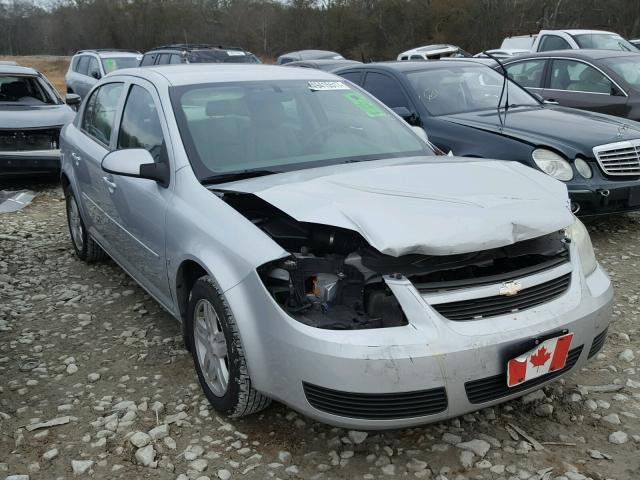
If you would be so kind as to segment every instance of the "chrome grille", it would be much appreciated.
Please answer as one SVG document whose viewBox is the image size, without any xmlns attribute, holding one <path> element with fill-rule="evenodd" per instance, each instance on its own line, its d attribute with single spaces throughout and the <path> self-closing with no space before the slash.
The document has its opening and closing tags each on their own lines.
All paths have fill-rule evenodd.
<svg viewBox="0 0 640 480">
<path fill-rule="evenodd" d="M 609 175 L 622 176 L 640 176 L 640 139 L 637 140 L 625 141 L 593 147 L 593 152 L 600 166 L 605 173 Z"/>
</svg>

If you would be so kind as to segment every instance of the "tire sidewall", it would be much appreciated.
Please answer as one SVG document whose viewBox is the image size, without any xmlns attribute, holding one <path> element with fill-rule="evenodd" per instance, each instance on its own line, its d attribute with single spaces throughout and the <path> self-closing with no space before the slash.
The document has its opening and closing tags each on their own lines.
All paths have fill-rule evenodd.
<svg viewBox="0 0 640 480">
<path fill-rule="evenodd" d="M 66 208 L 67 220 L 67 224 L 72 245 L 76 254 L 81 260 L 85 260 L 87 256 L 88 240 L 88 235 L 80 211 L 77 201 L 71 187 L 68 187 L 65 191 Z M 83 248 L 79 249 L 75 242 L 70 221 L 70 202 L 75 202 L 82 225 L 83 244 Z"/>
<path fill-rule="evenodd" d="M 240 400 L 240 368 L 242 360 L 235 345 L 239 342 L 239 339 L 230 328 L 229 323 L 234 321 L 230 310 L 218 288 L 210 277 L 204 277 L 195 282 L 189 299 L 187 317 L 187 328 L 189 344 L 198 378 L 207 398 L 215 409 L 228 415 L 233 415 Z M 209 301 L 218 315 L 227 346 L 227 353 L 229 372 L 229 379 L 226 393 L 221 397 L 216 396 L 209 387 L 202 372 L 195 343 L 194 325 L 195 307 L 200 299 L 205 299 Z"/>
</svg>

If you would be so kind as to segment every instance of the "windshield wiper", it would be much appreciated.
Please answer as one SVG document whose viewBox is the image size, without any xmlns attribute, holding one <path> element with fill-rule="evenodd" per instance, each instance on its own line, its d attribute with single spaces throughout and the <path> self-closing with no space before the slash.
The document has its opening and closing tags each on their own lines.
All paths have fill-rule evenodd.
<svg viewBox="0 0 640 480">
<path fill-rule="evenodd" d="M 207 184 L 217 184 L 229 182 L 251 178 L 281 173 L 281 171 L 269 170 L 242 170 L 233 172 L 217 174 L 200 179 L 200 183 L 204 185 Z"/>
</svg>

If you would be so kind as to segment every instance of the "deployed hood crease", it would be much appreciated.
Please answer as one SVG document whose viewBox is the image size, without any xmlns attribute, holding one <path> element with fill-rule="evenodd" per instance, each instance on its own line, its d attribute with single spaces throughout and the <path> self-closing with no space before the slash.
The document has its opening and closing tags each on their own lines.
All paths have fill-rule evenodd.
<svg viewBox="0 0 640 480">
<path fill-rule="evenodd" d="M 238 181 L 214 186 L 213 190 L 253 194 L 299 221 L 345 228 L 357 232 L 373 247 L 385 254 L 397 257 L 408 254 L 443 255 L 466 253 L 504 246 L 557 231 L 569 226 L 573 221 L 565 185 L 540 172 L 515 162 L 456 159 L 421 159 L 415 158 L 314 168 Z"/>
</svg>

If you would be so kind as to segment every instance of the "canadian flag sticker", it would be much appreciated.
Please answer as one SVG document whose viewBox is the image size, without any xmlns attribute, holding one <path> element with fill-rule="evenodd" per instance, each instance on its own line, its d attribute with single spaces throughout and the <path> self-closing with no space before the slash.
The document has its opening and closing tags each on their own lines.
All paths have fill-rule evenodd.
<svg viewBox="0 0 640 480">
<path fill-rule="evenodd" d="M 564 335 L 546 340 L 541 343 L 531 350 L 508 362 L 507 377 L 508 386 L 511 387 L 518 385 L 527 381 L 564 368 L 573 337 L 573 333 L 569 333 Z"/>
</svg>

